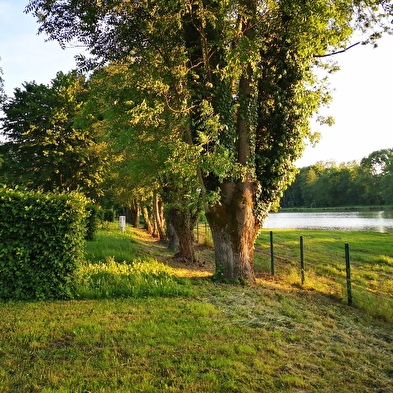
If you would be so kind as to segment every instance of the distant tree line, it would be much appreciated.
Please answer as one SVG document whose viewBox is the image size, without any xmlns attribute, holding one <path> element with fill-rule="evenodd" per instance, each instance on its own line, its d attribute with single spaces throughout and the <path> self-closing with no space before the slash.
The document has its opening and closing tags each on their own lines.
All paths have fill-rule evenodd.
<svg viewBox="0 0 393 393">
<path fill-rule="evenodd" d="M 298 207 L 324 207 L 386 205 L 393 204 L 393 149 L 382 149 L 372 153 L 367 157 L 363 158 L 360 162 L 354 161 L 337 165 L 335 162 L 320 162 L 300 169 L 293 184 L 287 189 L 281 201 L 281 207 L 287 208 Z"/>
</svg>

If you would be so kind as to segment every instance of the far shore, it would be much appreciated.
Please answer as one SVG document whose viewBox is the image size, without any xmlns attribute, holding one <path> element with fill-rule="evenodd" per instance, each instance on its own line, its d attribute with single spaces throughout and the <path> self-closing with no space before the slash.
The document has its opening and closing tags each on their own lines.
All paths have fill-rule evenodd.
<svg viewBox="0 0 393 393">
<path fill-rule="evenodd" d="M 282 208 L 278 208 L 280 209 L 274 213 L 285 212 L 319 212 L 331 211 L 335 212 L 348 211 L 384 211 L 393 210 L 393 205 L 371 205 L 369 206 L 354 206 L 332 207 L 304 207 Z"/>
</svg>

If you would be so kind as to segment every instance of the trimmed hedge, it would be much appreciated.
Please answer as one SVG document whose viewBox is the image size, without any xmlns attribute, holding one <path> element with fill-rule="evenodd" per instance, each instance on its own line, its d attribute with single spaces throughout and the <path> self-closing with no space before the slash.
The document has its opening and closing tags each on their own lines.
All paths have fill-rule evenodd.
<svg viewBox="0 0 393 393">
<path fill-rule="evenodd" d="M 0 298 L 5 299 L 23 300 L 66 299 L 73 298 L 75 294 L 74 288 L 76 271 L 83 258 L 87 211 L 86 207 L 88 200 L 82 195 L 77 193 L 63 194 L 56 194 L 22 191 L 5 188 L 0 188 Z"/>
</svg>

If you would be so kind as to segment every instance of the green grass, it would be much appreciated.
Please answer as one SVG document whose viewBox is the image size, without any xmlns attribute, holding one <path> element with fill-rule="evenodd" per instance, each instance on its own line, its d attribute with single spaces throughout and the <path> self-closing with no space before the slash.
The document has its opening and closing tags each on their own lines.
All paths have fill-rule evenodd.
<svg viewBox="0 0 393 393">
<path fill-rule="evenodd" d="M 345 243 L 349 244 L 350 253 L 352 288 L 352 294 L 354 305 L 362 308 L 367 312 L 376 317 L 383 318 L 393 323 L 393 241 L 392 234 L 371 232 L 337 232 L 317 230 L 274 230 L 275 273 L 283 281 L 296 285 L 301 283 L 300 268 L 300 235 L 304 240 L 305 280 L 304 289 L 312 289 L 346 300 L 347 294 L 345 248 Z M 270 231 L 264 229 L 256 242 L 256 271 L 270 271 Z"/>
<path fill-rule="evenodd" d="M 225 393 L 278 392 L 393 392 L 393 324 L 374 318 L 362 308 L 348 307 L 345 303 L 318 290 L 305 289 L 286 281 L 286 277 L 259 279 L 256 287 L 237 287 L 215 284 L 208 279 L 210 249 L 197 250 L 198 256 L 206 258 L 205 266 L 182 266 L 170 258 L 171 254 L 160 242 L 152 241 L 140 230 L 130 228 L 122 235 L 114 226 L 99 235 L 96 241 L 87 244 L 87 262 L 81 269 L 79 287 L 80 299 L 71 301 L 25 302 L 0 303 L 0 392 L 62 392 L 93 393 L 132 392 L 221 392 Z M 295 256 L 296 234 L 282 233 L 282 239 L 288 238 L 288 245 L 278 246 L 280 237 L 277 232 L 277 255 L 281 252 L 289 259 Z M 262 274 L 266 248 L 263 233 L 257 246 L 257 271 Z M 390 265 L 389 253 L 370 253 L 384 269 Z M 340 246 L 334 252 L 334 243 L 327 238 L 321 243 L 334 254 L 341 255 Z M 156 289 L 144 293 L 147 284 L 136 281 L 143 277 L 151 284 L 156 279 Z M 315 239 L 315 246 L 307 243 L 310 250 L 321 247 Z M 106 293 L 111 286 L 122 292 Z M 134 292 L 129 290 L 130 282 L 134 282 Z"/>
<path fill-rule="evenodd" d="M 118 230 L 118 223 L 107 223 L 104 228 L 98 231 L 94 241 L 86 243 L 86 259 L 93 263 L 104 262 L 109 258 L 114 258 L 117 262 L 130 261 L 140 255 L 140 248 L 137 241 L 131 237 L 129 233 Z"/>
<path fill-rule="evenodd" d="M 187 280 L 177 278 L 173 269 L 151 257 L 151 239 L 147 236 L 136 240 L 130 232 L 130 226 L 127 233 L 120 231 L 116 223 L 106 224 L 106 228 L 100 230 L 94 241 L 86 242 L 86 262 L 79 270 L 77 287 L 76 291 L 81 299 L 95 299 L 129 297 L 162 296 L 186 296 L 189 292 Z M 161 248 L 159 256 L 164 259 L 169 257 L 170 251 Z"/>
</svg>

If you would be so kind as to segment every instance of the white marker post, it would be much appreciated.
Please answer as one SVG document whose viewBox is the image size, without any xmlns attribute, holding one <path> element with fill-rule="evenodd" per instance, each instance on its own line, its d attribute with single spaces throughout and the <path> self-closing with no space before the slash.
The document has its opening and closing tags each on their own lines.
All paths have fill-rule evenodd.
<svg viewBox="0 0 393 393">
<path fill-rule="evenodd" d="M 119 216 L 119 224 L 120 228 L 124 233 L 126 229 L 126 216 Z"/>
</svg>

